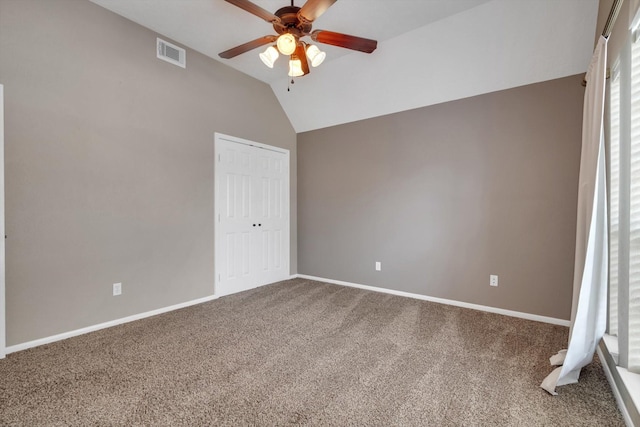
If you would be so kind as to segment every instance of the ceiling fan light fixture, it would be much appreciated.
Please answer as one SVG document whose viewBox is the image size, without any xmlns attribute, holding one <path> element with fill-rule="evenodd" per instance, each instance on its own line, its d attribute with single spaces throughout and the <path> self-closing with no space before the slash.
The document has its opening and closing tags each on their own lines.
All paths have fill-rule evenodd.
<svg viewBox="0 0 640 427">
<path fill-rule="evenodd" d="M 302 69 L 302 65 L 301 60 L 296 58 L 292 58 L 289 62 L 289 70 L 288 75 L 291 77 L 300 77 L 304 75 L 304 73 Z"/>
<path fill-rule="evenodd" d="M 270 68 L 273 68 L 274 66 L 275 61 L 278 59 L 279 55 L 278 50 L 273 46 L 269 46 L 265 51 L 259 54 L 259 56 L 263 63 Z"/>
<path fill-rule="evenodd" d="M 292 34 L 288 33 L 284 33 L 278 37 L 277 42 L 277 47 L 280 53 L 284 55 L 291 55 L 295 51 L 297 43 L 296 38 Z"/>
<path fill-rule="evenodd" d="M 315 45 L 308 45 L 306 52 L 307 57 L 313 67 L 317 67 L 323 62 L 326 57 L 326 53 L 322 51 Z"/>
<path fill-rule="evenodd" d="M 326 53 L 320 50 L 318 46 L 307 43 L 303 39 L 308 36 L 314 43 L 325 44 L 371 54 L 377 47 L 377 41 L 351 35 L 324 30 L 312 30 L 313 24 L 329 7 L 335 4 L 337 0 L 304 0 L 304 4 L 301 8 L 294 5 L 294 0 L 291 0 L 291 6 L 284 6 L 272 13 L 253 2 L 256 0 L 224 0 L 241 9 L 254 15 L 272 25 L 276 34 L 266 35 L 219 53 L 219 57 L 225 59 L 232 59 L 244 53 L 260 47 L 269 46 L 259 56 L 267 67 L 272 68 L 281 54 L 288 59 L 289 65 L 288 76 L 293 77 L 299 77 L 309 74 L 312 67 L 318 67 L 326 58 Z"/>
</svg>

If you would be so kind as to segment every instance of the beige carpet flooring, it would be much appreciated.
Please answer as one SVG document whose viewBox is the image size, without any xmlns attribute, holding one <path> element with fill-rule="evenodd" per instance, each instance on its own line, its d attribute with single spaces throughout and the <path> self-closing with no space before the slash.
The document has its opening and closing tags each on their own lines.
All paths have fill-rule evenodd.
<svg viewBox="0 0 640 427">
<path fill-rule="evenodd" d="M 295 279 L 222 298 L 214 301 L 13 354 L 0 361 L 0 425 L 42 426 L 63 425 L 124 425 L 191 426 L 211 425 L 426 426 L 619 426 L 624 425 L 598 360 L 583 370 L 580 383 L 559 388 L 559 396 L 551 397 L 538 386 L 551 369 L 547 360 L 567 343 L 567 328 L 340 286 Z"/>
</svg>

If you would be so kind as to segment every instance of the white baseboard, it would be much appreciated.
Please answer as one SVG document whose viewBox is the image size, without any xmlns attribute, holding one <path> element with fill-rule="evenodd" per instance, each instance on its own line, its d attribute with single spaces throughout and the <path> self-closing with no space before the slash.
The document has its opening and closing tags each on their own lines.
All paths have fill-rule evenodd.
<svg viewBox="0 0 640 427">
<path fill-rule="evenodd" d="M 567 320 L 532 314 L 503 309 L 458 301 L 427 296 L 418 294 L 359 284 L 337 280 L 318 277 L 300 274 L 294 276 L 296 277 L 345 286 L 411 298 L 449 305 L 493 313 L 551 324 L 569 327 L 571 322 Z"/>
<path fill-rule="evenodd" d="M 291 278 L 301 278 L 329 283 L 411 298 L 483 311 L 547 323 L 563 326 L 570 326 L 570 321 L 566 320 L 508 310 L 475 304 L 433 297 L 412 293 L 336 280 L 301 274 L 293 274 Z M 206 297 L 122 318 L 51 336 L 27 342 L 6 347 L 4 352 L 8 354 L 51 343 L 95 331 L 149 317 L 194 305 L 217 299 L 217 294 Z"/>
<path fill-rule="evenodd" d="M 217 299 L 217 294 L 158 309 L 153 310 L 98 324 L 67 332 L 35 340 L 6 347 L 5 352 L 8 354 L 51 343 L 80 335 L 138 320 L 168 312 Z"/>
</svg>

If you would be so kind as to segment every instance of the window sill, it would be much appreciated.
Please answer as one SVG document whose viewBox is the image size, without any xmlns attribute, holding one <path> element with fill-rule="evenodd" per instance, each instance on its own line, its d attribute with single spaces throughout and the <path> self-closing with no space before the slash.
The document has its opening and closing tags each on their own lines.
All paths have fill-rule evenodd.
<svg viewBox="0 0 640 427">
<path fill-rule="evenodd" d="M 640 425 L 640 415 L 638 411 L 640 407 L 640 374 L 630 372 L 625 368 L 617 366 L 619 359 L 619 350 L 617 337 L 608 335 L 604 335 L 602 344 L 598 349 L 599 356 L 601 360 L 602 365 L 615 397 L 627 425 Z"/>
<path fill-rule="evenodd" d="M 618 340 L 617 336 L 613 336 L 605 334 L 603 338 L 604 343 L 607 350 L 609 354 L 613 359 L 617 367 L 619 361 L 619 353 Z"/>
</svg>

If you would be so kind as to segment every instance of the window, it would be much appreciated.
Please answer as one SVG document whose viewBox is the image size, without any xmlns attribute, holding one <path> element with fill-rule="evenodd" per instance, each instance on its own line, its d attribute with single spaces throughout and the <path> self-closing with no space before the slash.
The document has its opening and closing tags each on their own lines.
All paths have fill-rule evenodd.
<svg viewBox="0 0 640 427">
<path fill-rule="evenodd" d="M 640 41 L 636 35 L 631 47 L 631 82 L 630 129 L 629 200 L 629 272 L 629 365 L 628 369 L 633 372 L 640 373 Z"/>
<path fill-rule="evenodd" d="M 640 373 L 640 38 L 637 31 L 631 31 L 627 45 L 613 70 L 609 86 L 609 133 L 608 137 L 609 157 L 609 292 L 609 316 L 608 329 L 609 335 L 618 335 L 619 365 L 631 372 Z"/>
<path fill-rule="evenodd" d="M 610 190 L 609 203 L 609 264 L 610 268 L 609 279 L 609 334 L 618 336 L 618 292 L 619 232 L 620 192 L 620 76 L 618 71 L 619 67 L 615 67 L 611 78 L 609 104 L 610 121 L 609 130 L 609 172 L 610 176 L 609 185 Z"/>
</svg>

